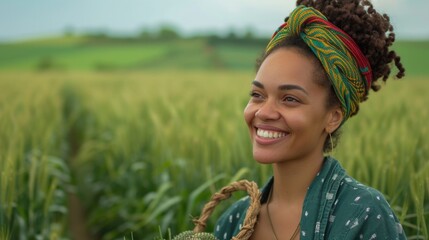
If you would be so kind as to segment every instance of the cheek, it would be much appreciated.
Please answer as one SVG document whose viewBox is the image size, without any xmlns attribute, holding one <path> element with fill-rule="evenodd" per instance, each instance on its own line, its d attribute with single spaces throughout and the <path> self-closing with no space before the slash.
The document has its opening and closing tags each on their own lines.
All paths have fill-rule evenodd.
<svg viewBox="0 0 429 240">
<path fill-rule="evenodd" d="M 252 121 L 255 115 L 256 109 L 251 103 L 248 103 L 244 110 L 244 117 L 245 121 L 249 127 L 250 126 L 251 126 Z"/>
<path fill-rule="evenodd" d="M 322 118 L 316 113 L 313 111 L 306 110 L 308 111 L 304 111 L 289 113 L 287 117 L 285 117 L 287 123 L 292 127 L 295 132 L 305 132 L 309 130 L 310 129 L 318 128 L 320 124 Z M 309 131 L 312 132 L 313 130 Z"/>
</svg>

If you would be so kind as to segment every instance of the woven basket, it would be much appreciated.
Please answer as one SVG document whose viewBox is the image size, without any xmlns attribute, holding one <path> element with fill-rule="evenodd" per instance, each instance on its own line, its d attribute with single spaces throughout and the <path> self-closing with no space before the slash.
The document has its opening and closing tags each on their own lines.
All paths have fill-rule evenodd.
<svg viewBox="0 0 429 240">
<path fill-rule="evenodd" d="M 175 237 L 174 240 L 192 240 L 215 239 L 214 236 L 208 233 L 203 233 L 206 226 L 206 222 L 212 213 L 215 207 L 223 200 L 230 198 L 233 192 L 240 190 L 245 191 L 249 194 L 250 200 L 250 205 L 247 211 L 242 227 L 239 232 L 236 236 L 231 239 L 236 240 L 248 240 L 251 236 L 254 230 L 254 226 L 257 220 L 261 205 L 260 204 L 260 198 L 261 194 L 256 183 L 245 180 L 241 180 L 233 183 L 223 188 L 212 196 L 210 201 L 205 205 L 199 218 L 194 220 L 195 226 L 194 230 L 192 231 L 185 232 Z"/>
</svg>

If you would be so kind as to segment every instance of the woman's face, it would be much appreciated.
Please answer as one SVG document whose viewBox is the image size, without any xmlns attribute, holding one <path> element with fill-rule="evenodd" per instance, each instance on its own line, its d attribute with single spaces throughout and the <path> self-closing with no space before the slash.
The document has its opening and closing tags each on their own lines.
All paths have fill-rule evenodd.
<svg viewBox="0 0 429 240">
<path fill-rule="evenodd" d="M 327 134 L 325 130 L 334 116 L 334 111 L 328 111 L 326 104 L 328 91 L 316 83 L 314 78 L 321 74 L 315 74 L 317 66 L 315 60 L 304 55 L 294 48 L 280 48 L 271 53 L 263 62 L 252 85 L 251 97 L 244 111 L 244 117 L 249 129 L 253 148 L 253 156 L 259 163 L 277 163 L 295 160 L 310 159 L 324 155 L 322 149 Z"/>
</svg>

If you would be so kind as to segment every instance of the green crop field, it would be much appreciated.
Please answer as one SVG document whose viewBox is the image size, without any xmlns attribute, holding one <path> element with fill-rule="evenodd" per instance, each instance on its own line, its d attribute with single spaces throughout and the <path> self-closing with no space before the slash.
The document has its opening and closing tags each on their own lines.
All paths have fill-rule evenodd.
<svg viewBox="0 0 429 240">
<path fill-rule="evenodd" d="M 0 239 L 138 239 L 151 240 L 193 228 L 192 218 L 197 216 L 212 194 L 231 181 L 246 178 L 263 185 L 271 174 L 269 166 L 261 166 L 252 159 L 251 148 L 242 114 L 254 74 L 254 60 L 263 48 L 263 44 L 246 44 L 210 42 L 202 39 L 180 40 L 168 42 L 118 44 L 114 43 L 95 44 L 81 39 L 65 39 L 0 45 Z M 397 49 L 403 55 L 404 63 L 409 64 L 410 76 L 402 80 L 389 79 L 379 93 L 371 93 L 368 101 L 362 104 L 360 113 L 345 124 L 339 145 L 333 154 L 353 177 L 384 192 L 411 239 L 427 239 L 429 232 L 429 113 L 428 103 L 429 70 L 422 65 L 420 54 L 427 55 L 429 44 L 422 42 L 416 44 L 401 42 Z M 214 219 L 229 205 L 230 201 L 220 205 L 210 220 L 207 230 L 212 229 Z"/>
<path fill-rule="evenodd" d="M 259 39 L 247 40 L 228 40 L 205 38 L 139 41 L 135 40 L 124 40 L 112 39 L 102 40 L 80 37 L 70 37 L 35 41 L 0 44 L 0 71 L 43 71 L 47 70 L 66 71 L 128 71 L 162 69 L 213 70 L 252 70 L 256 59 L 262 52 L 268 40 Z M 400 41 L 394 45 L 394 49 L 398 51 L 407 69 L 408 76 L 429 76 L 429 69 L 424 58 L 429 52 L 429 41 Z"/>
</svg>

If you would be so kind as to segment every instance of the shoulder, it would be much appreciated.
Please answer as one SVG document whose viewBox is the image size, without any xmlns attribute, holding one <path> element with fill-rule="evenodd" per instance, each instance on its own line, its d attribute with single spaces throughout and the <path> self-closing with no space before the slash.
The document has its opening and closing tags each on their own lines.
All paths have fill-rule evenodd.
<svg viewBox="0 0 429 240">
<path fill-rule="evenodd" d="M 377 190 L 373 188 L 367 186 L 348 176 L 343 179 L 337 195 L 337 201 L 335 205 L 341 203 L 342 205 L 353 206 L 358 209 L 369 207 L 371 206 L 376 207 L 382 207 L 380 208 L 386 207 L 390 208 L 390 207 L 383 194 Z"/>
<path fill-rule="evenodd" d="M 250 203 L 250 198 L 247 196 L 237 201 L 226 210 L 220 217 L 217 221 L 214 227 L 214 234 L 218 239 L 222 240 L 226 239 L 230 239 L 238 233 L 241 228 L 241 224 L 243 223 L 246 213 Z"/>
<path fill-rule="evenodd" d="M 337 194 L 335 203 L 329 219 L 331 232 L 344 236 L 344 239 L 358 238 L 371 239 L 405 239 L 402 227 L 386 199 L 382 193 L 375 189 L 362 184 L 354 179 L 347 176 L 343 180 Z"/>
</svg>

